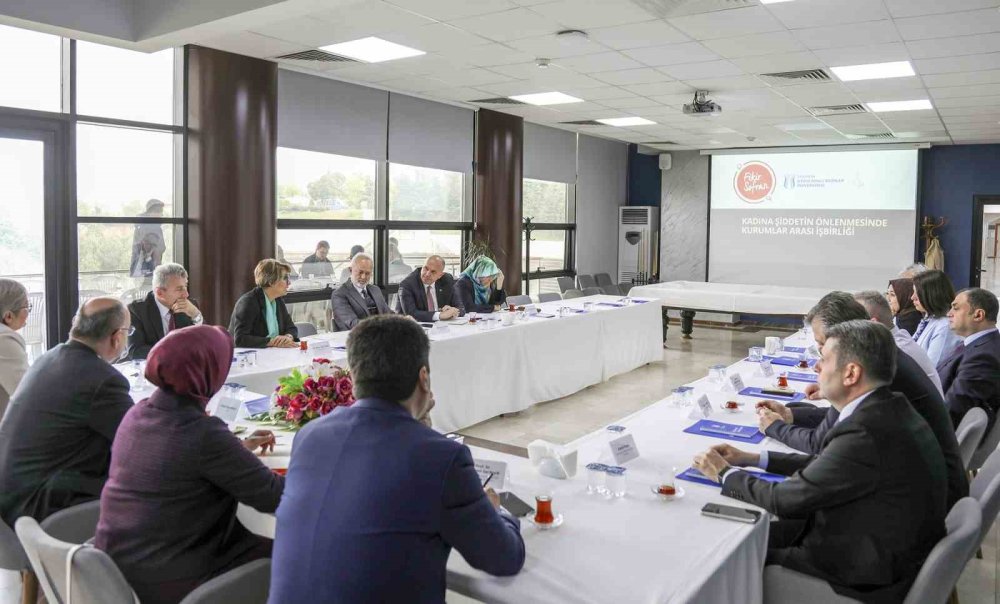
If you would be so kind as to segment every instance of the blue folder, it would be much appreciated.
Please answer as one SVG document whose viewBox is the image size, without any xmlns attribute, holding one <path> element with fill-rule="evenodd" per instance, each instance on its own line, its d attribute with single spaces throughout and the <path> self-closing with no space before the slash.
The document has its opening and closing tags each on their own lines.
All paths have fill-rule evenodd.
<svg viewBox="0 0 1000 604">
<path fill-rule="evenodd" d="M 609 306 L 616 307 L 621 308 L 619 307 L 623 307 L 626 305 L 624 303 L 602 302 L 598 302 L 595 304 L 602 306 Z"/>
<path fill-rule="evenodd" d="M 754 426 L 750 426 L 740 425 L 704 419 L 697 422 L 682 432 L 746 443 L 755 444 L 761 442 L 765 436 Z"/>
<path fill-rule="evenodd" d="M 786 375 L 789 380 L 796 381 L 811 383 L 817 383 L 818 379 L 818 374 L 814 373 L 808 373 L 788 372 Z"/>
<path fill-rule="evenodd" d="M 721 486 L 717 481 L 709 479 L 696 469 L 691 467 L 675 476 L 679 479 L 706 485 L 721 488 Z M 783 482 L 787 477 L 780 475 L 761 471 L 745 470 L 760 479 L 770 482 Z"/>
<path fill-rule="evenodd" d="M 261 397 L 261 398 L 245 402 L 244 405 L 249 415 L 255 415 L 269 410 L 270 406 L 270 397 Z"/>
<path fill-rule="evenodd" d="M 771 361 L 772 365 L 778 365 L 794 367 L 798 366 L 800 360 L 796 357 L 764 355 L 763 358 Z M 808 359 L 807 362 L 809 367 L 813 367 L 816 363 L 816 359 Z"/>
<path fill-rule="evenodd" d="M 787 352 L 798 353 L 802 353 L 806 351 L 805 347 L 784 346 L 783 351 Z"/>
<path fill-rule="evenodd" d="M 767 399 L 771 399 L 790 402 L 797 402 L 805 399 L 805 393 L 797 392 L 793 395 L 782 395 L 770 393 L 763 393 L 761 388 L 755 387 L 746 387 L 738 393 L 741 395 Z"/>
</svg>

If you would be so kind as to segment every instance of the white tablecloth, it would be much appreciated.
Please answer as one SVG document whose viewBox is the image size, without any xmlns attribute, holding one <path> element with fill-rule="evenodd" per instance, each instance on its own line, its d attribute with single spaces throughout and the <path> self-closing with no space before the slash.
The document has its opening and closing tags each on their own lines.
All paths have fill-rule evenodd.
<svg viewBox="0 0 1000 604">
<path fill-rule="evenodd" d="M 731 313 L 748 313 L 774 315 L 804 315 L 825 295 L 829 293 L 830 289 L 697 282 L 685 281 L 672 281 L 631 288 L 630 295 L 659 299 L 664 306 Z"/>
<path fill-rule="evenodd" d="M 574 479 L 558 480 L 540 476 L 526 459 L 470 446 L 476 459 L 507 461 L 510 475 L 506 488 L 533 505 L 534 494 L 545 492 L 553 494 L 553 510 L 564 516 L 564 525 L 552 531 L 538 531 L 528 520 L 521 520 L 527 556 L 523 571 L 514 577 L 497 578 L 471 568 L 460 555 L 451 555 L 447 569 L 448 589 L 487 602 L 593 602 L 730 602 L 751 603 L 762 602 L 762 572 L 766 551 L 768 521 L 750 525 L 700 515 L 701 507 L 709 502 L 746 507 L 745 503 L 722 497 L 720 488 L 678 480 L 685 497 L 669 502 L 659 501 L 649 490 L 663 475 L 688 468 L 695 454 L 723 441 L 682 432 L 696 420 L 689 419 L 690 408 L 679 408 L 668 398 L 618 421 L 634 436 L 641 456 L 626 464 L 627 495 L 619 500 L 586 494 L 586 463 L 597 460 L 607 443 L 607 431 L 597 431 L 564 446 L 565 450 L 578 450 L 578 471 Z M 713 419 L 755 426 L 754 398 L 739 396 L 705 377 L 688 385 L 695 387 L 695 397 L 706 393 L 714 405 Z M 239 518 L 251 531 L 267 536 L 274 536 L 274 518 L 240 505 Z M 728 372 L 739 372 L 748 386 L 772 385 L 774 378 L 758 377 L 756 363 L 736 362 Z M 271 467 L 286 467 L 291 435 L 281 435 L 275 455 L 262 458 Z M 759 445 L 737 444 L 743 450 L 790 450 L 767 437 Z M 723 412 L 719 407 L 732 398 L 747 403 L 739 413 Z M 810 343 L 801 332 L 785 341 L 802 347 Z M 801 391 L 805 383 L 789 382 L 792 387 Z"/>
<path fill-rule="evenodd" d="M 617 302 L 616 296 L 592 296 L 538 305 L 542 313 L 558 315 L 553 318 L 534 318 L 482 332 L 478 324 L 450 325 L 446 333 L 431 332 L 431 381 L 436 403 L 432 418 L 435 428 L 445 432 L 455 431 L 503 414 L 521 411 L 535 404 L 560 398 L 662 358 L 662 344 L 660 336 L 660 307 L 654 303 L 637 303 L 621 308 L 597 304 Z M 346 343 L 347 331 L 306 338 L 314 347 L 303 353 L 296 349 L 256 349 L 257 366 L 233 370 L 226 380 L 246 385 L 249 391 L 272 393 L 280 377 L 288 374 L 291 369 L 309 364 L 314 357 L 326 357 L 341 365 L 346 365 L 346 352 L 335 348 Z M 581 309 L 586 301 L 595 304 L 591 312 L 558 317 L 559 306 Z M 317 341 L 329 341 L 333 346 L 321 349 L 314 348 Z"/>
</svg>

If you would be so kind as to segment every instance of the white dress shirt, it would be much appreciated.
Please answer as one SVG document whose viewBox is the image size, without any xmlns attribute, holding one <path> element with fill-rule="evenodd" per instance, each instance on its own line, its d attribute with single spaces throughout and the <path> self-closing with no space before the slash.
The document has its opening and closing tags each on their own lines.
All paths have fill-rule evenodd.
<svg viewBox="0 0 1000 604">
<path fill-rule="evenodd" d="M 964 338 L 964 346 L 967 348 L 975 341 L 997 330 L 997 328 L 988 328 L 983 330 L 976 333 L 970 335 Z"/>
<path fill-rule="evenodd" d="M 902 330 L 897 327 L 893 327 L 891 331 L 898 349 L 916 362 L 935 386 L 940 394 L 944 395 L 941 381 L 935 365 L 925 351 L 905 330 Z"/>
</svg>

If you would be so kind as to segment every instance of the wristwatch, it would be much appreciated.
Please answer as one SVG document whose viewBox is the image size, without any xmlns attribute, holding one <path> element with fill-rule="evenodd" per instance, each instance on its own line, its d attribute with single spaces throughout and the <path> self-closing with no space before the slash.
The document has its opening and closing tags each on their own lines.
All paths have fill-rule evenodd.
<svg viewBox="0 0 1000 604">
<path fill-rule="evenodd" d="M 726 475 L 729 471 L 735 469 L 732 465 L 727 464 L 718 474 L 718 481 L 721 486 L 724 482 Z"/>
</svg>

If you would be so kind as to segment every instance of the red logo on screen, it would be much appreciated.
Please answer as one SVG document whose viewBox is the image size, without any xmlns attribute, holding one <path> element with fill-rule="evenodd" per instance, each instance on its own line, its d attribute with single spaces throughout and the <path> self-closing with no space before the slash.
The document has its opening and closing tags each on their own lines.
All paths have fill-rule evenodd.
<svg viewBox="0 0 1000 604">
<path fill-rule="evenodd" d="M 752 161 L 742 165 L 734 179 L 734 187 L 737 194 L 742 200 L 748 203 L 759 203 L 769 198 L 775 187 L 775 176 L 773 170 L 765 163 L 758 161 Z"/>
</svg>

